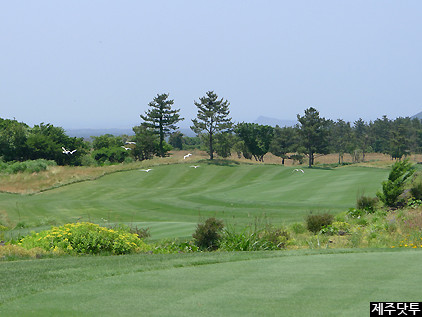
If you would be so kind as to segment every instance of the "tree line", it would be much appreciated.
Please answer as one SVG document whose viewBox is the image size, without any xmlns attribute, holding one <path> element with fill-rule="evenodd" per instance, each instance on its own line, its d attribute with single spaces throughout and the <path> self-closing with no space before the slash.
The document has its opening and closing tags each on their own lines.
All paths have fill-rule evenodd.
<svg viewBox="0 0 422 317">
<path fill-rule="evenodd" d="M 282 165 L 288 158 L 301 163 L 306 159 L 310 167 L 314 164 L 316 156 L 338 152 L 338 163 L 342 164 L 345 153 L 350 154 L 354 162 L 365 160 L 366 153 L 374 152 L 388 154 L 395 159 L 400 159 L 409 153 L 422 153 L 422 124 L 420 119 L 407 117 L 391 120 L 384 116 L 368 123 L 360 118 L 352 123 L 340 119 L 336 121 L 321 117 L 318 110 L 312 107 L 305 110 L 303 115 L 297 114 L 298 123 L 292 127 L 274 127 L 252 123 L 243 122 L 235 124 L 230 116 L 229 102 L 212 91 L 208 91 L 204 96 L 193 102 L 198 111 L 196 117 L 192 121 L 191 129 L 196 133 L 197 137 L 185 137 L 178 129 L 177 124 L 184 119 L 179 115 L 180 109 L 173 108 L 174 100 L 169 99 L 169 94 L 158 94 L 148 105 L 148 110 L 139 116 L 143 122 L 138 126 L 133 127 L 134 136 L 114 136 L 108 134 L 93 138 L 92 143 L 79 138 L 67 136 L 63 128 L 42 123 L 31 128 L 24 123 L 9 119 L 0 119 L 0 159 L 5 162 L 41 159 L 53 160 L 60 165 L 91 165 L 150 159 L 155 156 L 166 157 L 171 149 L 182 149 L 200 148 L 206 151 L 212 161 L 216 153 L 220 157 L 226 158 L 235 153 L 240 157 L 262 161 L 266 153 L 271 153 L 281 158 Z"/>
</svg>

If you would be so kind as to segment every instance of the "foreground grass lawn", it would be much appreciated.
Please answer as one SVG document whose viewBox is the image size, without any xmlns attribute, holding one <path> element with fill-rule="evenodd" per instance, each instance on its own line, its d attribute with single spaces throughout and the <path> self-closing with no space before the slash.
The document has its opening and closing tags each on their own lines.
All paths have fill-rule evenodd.
<svg viewBox="0 0 422 317">
<path fill-rule="evenodd" d="M 369 301 L 419 301 L 422 296 L 420 266 L 422 254 L 419 250 L 307 250 L 309 251 L 181 254 L 177 255 L 140 255 L 105 257 L 70 257 L 0 263 L 0 315 L 11 316 L 119 316 L 297 316 L 369 316 Z"/>
<path fill-rule="evenodd" d="M 48 228 L 50 224 L 60 224 L 78 221 L 87 221 L 99 223 L 128 223 L 151 228 L 152 238 L 157 239 L 168 237 L 190 237 L 197 223 L 208 217 L 216 217 L 224 220 L 228 223 L 247 224 L 264 215 L 274 224 L 301 222 L 309 211 L 326 211 L 334 213 L 346 210 L 355 205 L 356 199 L 361 194 L 373 196 L 381 186 L 381 181 L 387 177 L 389 170 L 360 167 L 346 167 L 334 169 L 304 168 L 305 173 L 294 172 L 292 167 L 286 167 L 278 165 L 242 165 L 220 166 L 202 163 L 199 168 L 190 168 L 189 164 L 164 165 L 155 167 L 148 173 L 136 170 L 111 174 L 94 181 L 78 183 L 33 195 L 0 194 L 0 216 L 14 223 L 21 223 L 26 226 Z"/>
</svg>

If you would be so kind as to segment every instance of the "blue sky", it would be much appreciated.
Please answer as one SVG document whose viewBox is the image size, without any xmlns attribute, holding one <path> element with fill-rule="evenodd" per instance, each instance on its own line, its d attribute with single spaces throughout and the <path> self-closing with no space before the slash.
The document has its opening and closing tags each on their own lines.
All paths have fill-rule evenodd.
<svg viewBox="0 0 422 317">
<path fill-rule="evenodd" d="M 422 110 L 422 0 L 397 1 L 385 0 L 323 1 L 247 1 L 105 1 L 47 1 L 32 1 L 3 1 L 0 5 L 0 117 L 17 119 L 31 125 L 46 122 L 67 128 L 129 128 L 141 122 L 139 115 L 147 110 L 149 102 L 159 93 L 169 93 L 185 119 L 193 119 L 198 111 L 192 102 L 211 90 L 229 101 L 233 121 L 252 121 L 261 115 L 290 121 L 310 106 L 317 108 L 322 116 L 333 119 L 341 118 L 351 122 L 357 119 L 373 120 L 385 114 L 390 118 L 414 115 Z"/>
</svg>

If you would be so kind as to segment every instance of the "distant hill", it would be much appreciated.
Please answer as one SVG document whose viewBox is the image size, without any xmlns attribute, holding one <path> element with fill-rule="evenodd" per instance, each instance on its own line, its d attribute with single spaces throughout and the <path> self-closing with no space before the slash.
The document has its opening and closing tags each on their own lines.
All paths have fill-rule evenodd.
<svg viewBox="0 0 422 317">
<path fill-rule="evenodd" d="M 419 112 L 419 113 L 411 117 L 411 119 L 417 118 L 418 119 L 422 120 L 422 112 Z"/>
<path fill-rule="evenodd" d="M 260 116 L 252 123 L 257 123 L 263 125 L 269 125 L 274 127 L 277 125 L 281 127 L 289 127 L 293 126 L 298 123 L 297 122 L 296 120 L 282 120 L 274 118 L 262 116 Z"/>
<path fill-rule="evenodd" d="M 115 136 L 126 134 L 127 135 L 134 135 L 134 133 L 132 129 L 124 129 L 110 128 L 106 128 L 104 129 L 65 129 L 66 134 L 70 136 L 71 137 L 81 137 L 85 139 L 89 139 L 94 136 L 100 136 L 106 134 L 116 135 Z"/>
</svg>

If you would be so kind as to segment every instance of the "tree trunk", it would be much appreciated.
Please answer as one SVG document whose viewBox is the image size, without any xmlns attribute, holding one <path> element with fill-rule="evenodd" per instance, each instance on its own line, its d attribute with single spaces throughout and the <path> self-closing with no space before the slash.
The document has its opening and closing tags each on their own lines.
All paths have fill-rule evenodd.
<svg viewBox="0 0 422 317">
<path fill-rule="evenodd" d="M 313 155 L 312 151 L 309 151 L 309 168 L 312 168 L 313 160 Z"/>
<path fill-rule="evenodd" d="M 213 142 L 212 133 L 210 133 L 209 136 L 209 142 L 210 160 L 213 160 Z"/>
<path fill-rule="evenodd" d="M 160 136 L 160 141 L 159 146 L 160 156 L 163 157 L 164 157 L 163 143 L 164 139 L 164 135 L 162 122 L 160 119 L 160 127 L 159 125 L 160 131 L 159 130 Z"/>
</svg>

